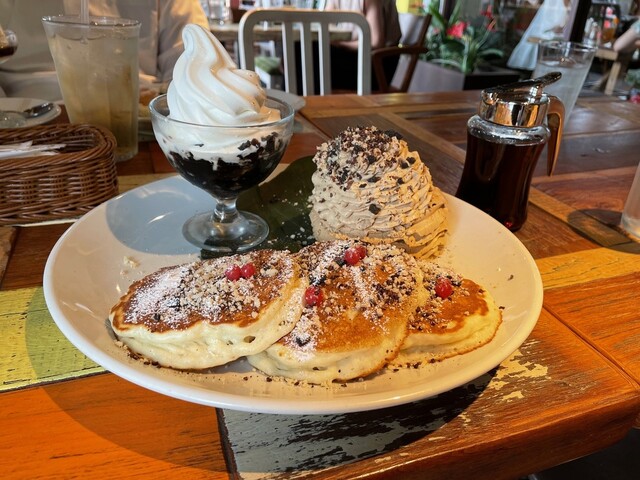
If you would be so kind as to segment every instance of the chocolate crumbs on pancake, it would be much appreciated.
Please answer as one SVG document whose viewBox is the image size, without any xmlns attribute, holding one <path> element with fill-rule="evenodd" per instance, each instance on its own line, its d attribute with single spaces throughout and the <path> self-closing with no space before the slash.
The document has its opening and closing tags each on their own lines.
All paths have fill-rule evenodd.
<svg viewBox="0 0 640 480">
<path fill-rule="evenodd" d="M 423 274 L 423 291 L 426 295 L 409 324 L 409 332 L 399 355 L 395 361 L 397 365 L 437 361 L 470 352 L 485 345 L 494 338 L 502 322 L 502 315 L 493 298 L 484 287 L 432 262 L 419 261 Z M 449 280 L 449 288 L 443 289 L 442 279 Z"/>
<path fill-rule="evenodd" d="M 410 331 L 431 332 L 446 331 L 451 332 L 461 327 L 465 317 L 472 313 L 486 315 L 488 311 L 487 303 L 482 299 L 482 294 L 486 292 L 481 286 L 470 280 L 464 278 L 455 288 L 451 298 L 443 300 L 434 295 L 428 304 L 417 309 L 415 321 L 411 322 L 409 326 Z"/>
<path fill-rule="evenodd" d="M 407 335 L 407 322 L 421 302 L 422 274 L 416 260 L 399 247 L 391 245 L 375 245 L 351 241 L 316 242 L 296 253 L 302 271 L 307 272 L 311 284 L 320 277 L 325 280 L 319 288 L 321 295 L 305 295 L 305 302 L 298 321 L 292 331 L 261 353 L 246 357 L 250 364 L 269 375 L 275 374 L 312 383 L 340 382 L 365 377 L 380 370 L 397 356 Z"/>
<path fill-rule="evenodd" d="M 257 272 L 252 278 L 241 278 L 233 282 L 225 277 L 225 270 L 238 261 L 235 256 L 193 263 L 177 267 L 165 268 L 135 283 L 138 292 L 125 303 L 125 320 L 122 325 L 125 329 L 127 324 L 143 324 L 152 332 L 160 332 L 183 329 L 199 321 L 205 321 L 214 324 L 234 321 L 241 326 L 254 320 L 261 306 L 273 300 L 278 294 L 281 284 L 293 275 L 292 260 L 282 255 L 275 256 L 257 251 L 253 258 Z"/>
<path fill-rule="evenodd" d="M 349 265 L 343 261 L 344 254 L 351 242 L 333 242 L 320 249 L 313 245 L 300 252 L 301 261 L 310 276 L 310 284 L 323 285 L 324 299 L 320 305 L 305 308 L 295 328 L 284 340 L 300 350 L 309 350 L 323 347 L 318 342 L 332 340 L 332 334 L 340 335 L 340 331 L 327 332 L 327 328 L 340 329 L 340 325 L 326 321 L 330 318 L 340 318 L 347 310 L 355 308 L 360 316 L 367 320 L 371 328 L 384 330 L 384 316 L 399 307 L 401 303 L 415 292 L 416 282 L 412 271 L 402 268 L 402 263 L 393 260 L 393 256 L 403 251 L 394 246 L 368 246 L 370 254 L 363 258 L 358 265 Z M 359 338 L 343 338 L 345 345 L 357 343 Z"/>
</svg>

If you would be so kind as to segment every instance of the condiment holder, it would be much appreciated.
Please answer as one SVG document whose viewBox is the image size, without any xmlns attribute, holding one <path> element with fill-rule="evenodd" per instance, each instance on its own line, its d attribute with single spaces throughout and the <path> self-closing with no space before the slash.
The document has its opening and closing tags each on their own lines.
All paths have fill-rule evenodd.
<svg viewBox="0 0 640 480">
<path fill-rule="evenodd" d="M 544 93 L 544 87 L 561 78 L 560 72 L 551 72 L 541 77 L 490 88 L 482 91 L 478 114 L 470 118 L 467 124 L 467 150 L 463 172 L 456 196 L 476 206 L 492 216 L 513 232 L 519 230 L 526 220 L 529 191 L 534 170 L 540 153 L 547 145 L 547 173 L 551 176 L 557 160 L 563 128 L 564 106 L 558 98 Z"/>
<path fill-rule="evenodd" d="M 98 205 L 118 194 L 118 182 L 114 155 L 116 144 L 114 136 L 105 128 L 89 125 L 53 125 L 28 128 L 0 130 L 0 146 L 31 141 L 34 145 L 63 144 L 57 154 L 0 159 L 0 225 L 13 225 L 79 217 Z"/>
</svg>

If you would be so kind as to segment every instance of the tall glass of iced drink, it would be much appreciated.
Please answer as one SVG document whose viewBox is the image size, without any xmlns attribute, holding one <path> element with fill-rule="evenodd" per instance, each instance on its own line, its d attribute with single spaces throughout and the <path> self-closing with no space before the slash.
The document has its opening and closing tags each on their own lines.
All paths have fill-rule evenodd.
<svg viewBox="0 0 640 480">
<path fill-rule="evenodd" d="M 72 123 L 87 123 L 107 127 L 117 139 L 116 161 L 128 160 L 138 152 L 138 105 L 139 101 L 138 46 L 140 23 L 135 20 L 111 17 L 89 17 L 88 22 L 82 22 L 80 17 L 61 15 L 44 17 L 42 21 L 48 40 L 67 112 Z"/>
</svg>

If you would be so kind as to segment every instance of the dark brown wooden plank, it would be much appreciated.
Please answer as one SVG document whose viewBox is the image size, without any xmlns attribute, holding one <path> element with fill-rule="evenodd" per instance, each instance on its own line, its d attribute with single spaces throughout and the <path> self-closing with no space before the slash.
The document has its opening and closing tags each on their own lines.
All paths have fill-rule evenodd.
<svg viewBox="0 0 640 480">
<path fill-rule="evenodd" d="M 566 136 L 562 139 L 561 147 L 555 173 L 557 175 L 568 173 L 583 172 L 605 169 L 634 166 L 638 164 L 639 153 L 638 148 L 638 130 L 630 132 L 610 132 L 590 133 L 586 135 Z M 546 148 L 538 162 L 534 175 L 539 176 L 544 176 L 546 167 Z"/>
<path fill-rule="evenodd" d="M 153 163 L 151 153 L 151 145 L 156 143 L 154 142 L 143 141 L 145 142 L 139 142 L 138 154 L 131 159 L 117 163 L 117 167 L 118 175 L 130 175 L 150 173 L 153 172 Z"/>
<path fill-rule="evenodd" d="M 571 253 L 576 251 L 585 250 L 597 247 L 596 243 L 582 235 L 563 221 L 549 214 L 539 207 L 530 202 L 528 208 L 528 216 L 524 226 L 515 234 L 536 259 Z"/>
<path fill-rule="evenodd" d="M 538 177 L 533 179 L 533 184 L 537 189 L 570 206 L 577 211 L 580 211 L 595 218 L 601 222 L 614 228 L 618 226 L 623 208 L 634 177 L 636 165 L 625 167 L 611 168 L 583 173 L 558 175 L 551 177 Z"/>
<path fill-rule="evenodd" d="M 4 276 L 10 256 L 13 250 L 13 246 L 17 232 L 17 227 L 2 226 L 0 229 L 0 286 Z"/>
</svg>

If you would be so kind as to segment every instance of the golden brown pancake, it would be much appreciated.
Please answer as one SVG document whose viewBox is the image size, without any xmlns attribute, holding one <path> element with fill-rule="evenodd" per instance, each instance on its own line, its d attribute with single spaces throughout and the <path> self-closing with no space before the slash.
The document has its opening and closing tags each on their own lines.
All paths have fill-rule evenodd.
<svg viewBox="0 0 640 480">
<path fill-rule="evenodd" d="M 266 373 L 316 383 L 343 381 L 368 375 L 378 370 L 395 357 L 407 333 L 407 323 L 420 302 L 422 274 L 416 260 L 395 245 L 366 245 L 351 241 L 316 242 L 300 251 L 298 257 L 302 267 L 309 277 L 310 289 L 322 297 L 313 305 L 307 301 L 300 318 L 292 331 L 262 353 L 247 357 L 253 366 Z M 346 261 L 346 252 L 358 246 L 366 249 L 366 255 L 353 265 Z"/>
<path fill-rule="evenodd" d="M 428 299 L 416 309 L 416 313 L 409 325 L 409 332 L 397 361 L 410 363 L 427 360 L 440 360 L 472 351 L 490 342 L 495 335 L 502 321 L 501 311 L 488 291 L 480 285 L 449 270 L 427 261 L 419 261 L 424 275 L 424 288 Z M 448 278 L 453 291 L 445 298 L 439 297 L 436 283 L 438 277 Z"/>
<path fill-rule="evenodd" d="M 262 351 L 291 330 L 300 316 L 303 296 L 307 283 L 293 257 L 287 252 L 262 250 L 254 252 L 164 268 L 132 284 L 127 293 L 111 310 L 110 319 L 115 334 L 130 350 L 161 365 L 181 369 L 203 369 L 227 363 L 240 357 Z M 239 268 L 251 264 L 256 273 L 236 278 L 229 270 L 235 267 Z"/>
</svg>

